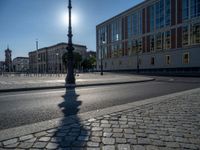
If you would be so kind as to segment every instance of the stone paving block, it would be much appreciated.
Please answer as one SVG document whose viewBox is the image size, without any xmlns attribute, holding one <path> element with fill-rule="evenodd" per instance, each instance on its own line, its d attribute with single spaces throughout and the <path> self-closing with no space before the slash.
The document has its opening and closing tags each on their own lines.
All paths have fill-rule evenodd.
<svg viewBox="0 0 200 150">
<path fill-rule="evenodd" d="M 134 145 L 138 144 L 136 139 L 127 139 L 127 143 L 134 144 Z"/>
<path fill-rule="evenodd" d="M 101 142 L 101 138 L 99 137 L 90 137 L 90 140 L 94 142 Z"/>
<path fill-rule="evenodd" d="M 124 132 L 129 134 L 133 134 L 134 133 L 133 129 L 124 129 Z"/>
<path fill-rule="evenodd" d="M 161 140 L 168 142 L 170 142 L 175 141 L 173 137 L 171 136 L 160 136 Z"/>
<path fill-rule="evenodd" d="M 119 125 L 114 124 L 113 126 L 112 124 L 112 128 L 119 128 L 121 126 Z"/>
<path fill-rule="evenodd" d="M 117 148 L 118 146 L 118 150 L 131 150 L 131 148 L 129 144 L 118 144 Z"/>
<path fill-rule="evenodd" d="M 112 137 L 117 138 L 118 137 L 122 137 L 123 135 L 123 133 L 113 133 Z"/>
<path fill-rule="evenodd" d="M 198 150 L 199 149 L 197 145 L 184 143 L 180 143 L 181 147 L 184 148 L 189 149 Z"/>
<path fill-rule="evenodd" d="M 44 136 L 48 133 L 44 131 L 43 132 L 39 132 L 34 134 L 35 137 L 39 137 Z"/>
<path fill-rule="evenodd" d="M 124 137 L 127 138 L 131 139 L 134 138 L 135 140 L 136 136 L 135 134 L 124 134 Z"/>
<path fill-rule="evenodd" d="M 89 136 L 79 136 L 78 139 L 80 141 L 88 141 L 89 140 Z"/>
<path fill-rule="evenodd" d="M 100 127 L 94 127 L 93 126 L 92 131 L 101 131 L 104 130 Z"/>
<path fill-rule="evenodd" d="M 54 133 L 58 130 L 56 129 L 51 129 L 46 131 L 48 133 Z"/>
<path fill-rule="evenodd" d="M 122 133 L 123 131 L 123 129 L 119 128 L 113 128 L 113 132 Z"/>
<path fill-rule="evenodd" d="M 101 137 L 103 133 L 102 131 L 98 132 L 92 132 L 92 136 Z"/>
<path fill-rule="evenodd" d="M 16 138 L 12 139 L 4 141 L 3 142 L 4 147 L 6 145 L 14 144 L 17 143 L 18 139 Z"/>
<path fill-rule="evenodd" d="M 189 141 L 194 144 L 199 144 L 200 142 L 200 138 L 195 138 L 197 139 L 193 138 L 189 138 Z"/>
<path fill-rule="evenodd" d="M 20 143 L 14 143 L 16 144 L 12 144 L 4 146 L 5 148 L 12 149 L 16 148 L 19 144 Z"/>
<path fill-rule="evenodd" d="M 92 147 L 99 147 L 99 143 L 97 142 L 87 142 L 87 146 Z"/>
<path fill-rule="evenodd" d="M 88 147 L 87 150 L 100 150 L 100 148 L 92 148 Z"/>
<path fill-rule="evenodd" d="M 101 123 L 104 124 L 108 124 L 110 122 L 107 120 L 101 120 Z"/>
<path fill-rule="evenodd" d="M 38 138 L 34 138 L 24 141 L 27 142 L 34 143 L 37 139 Z"/>
<path fill-rule="evenodd" d="M 110 128 L 104 128 L 103 131 L 106 132 L 110 132 L 114 129 Z"/>
<path fill-rule="evenodd" d="M 120 143 L 118 144 L 122 143 L 126 143 L 126 138 L 116 138 L 116 143 Z"/>
<path fill-rule="evenodd" d="M 18 139 L 21 141 L 29 140 L 29 139 L 33 138 L 33 135 L 31 134 L 29 135 L 22 136 Z"/>
<path fill-rule="evenodd" d="M 176 137 L 175 140 L 175 141 L 183 143 L 190 143 L 189 139 L 180 137 Z"/>
<path fill-rule="evenodd" d="M 72 141 L 63 141 L 59 143 L 59 146 L 63 148 L 70 147 L 72 145 Z"/>
<path fill-rule="evenodd" d="M 101 126 L 99 127 L 106 128 L 110 128 L 111 126 L 111 124 L 101 124 Z"/>
<path fill-rule="evenodd" d="M 82 147 L 86 146 L 86 142 L 84 141 L 75 141 L 71 144 L 74 146 L 78 147 Z"/>
<path fill-rule="evenodd" d="M 50 141 L 50 137 L 43 137 L 39 138 L 39 141 L 44 142 Z"/>
<path fill-rule="evenodd" d="M 140 145 L 133 145 L 133 150 L 145 150 L 145 147 Z"/>
<path fill-rule="evenodd" d="M 138 138 L 138 144 L 145 145 L 147 145 L 151 143 L 151 140 L 147 138 Z"/>
<path fill-rule="evenodd" d="M 165 143 L 163 141 L 159 140 L 152 140 L 152 144 L 156 146 L 165 146 Z"/>
<path fill-rule="evenodd" d="M 114 134 L 109 132 L 108 132 L 104 132 L 103 135 L 105 137 L 110 137 Z"/>
<path fill-rule="evenodd" d="M 150 134 L 147 136 L 151 139 L 157 139 L 157 140 L 161 138 L 156 134 Z"/>
<path fill-rule="evenodd" d="M 147 134 L 143 133 L 136 133 L 137 138 L 138 137 L 142 137 L 143 138 L 147 137 Z"/>
<path fill-rule="evenodd" d="M 34 142 L 33 148 L 38 148 L 42 149 L 46 147 L 47 143 L 48 142 L 36 142 L 35 144 Z"/>
<path fill-rule="evenodd" d="M 165 142 L 166 146 L 172 148 L 179 148 L 180 146 L 180 144 L 176 142 Z"/>
<path fill-rule="evenodd" d="M 27 142 L 23 142 L 21 143 L 20 143 L 18 147 L 20 148 L 27 149 L 31 148 L 33 144 L 34 143 Z"/>
<path fill-rule="evenodd" d="M 106 145 L 111 145 L 115 143 L 115 139 L 113 138 L 102 138 L 102 143 Z"/>
<path fill-rule="evenodd" d="M 65 136 L 65 141 L 74 141 L 76 138 L 76 136 Z"/>
<path fill-rule="evenodd" d="M 120 128 L 129 128 L 129 126 L 127 125 L 120 125 Z"/>
<path fill-rule="evenodd" d="M 56 132 L 56 137 L 64 137 L 66 134 L 67 133 L 59 132 L 57 134 Z"/>
<path fill-rule="evenodd" d="M 100 123 L 92 123 L 92 126 L 95 127 L 100 127 Z"/>
<path fill-rule="evenodd" d="M 112 146 L 107 145 L 105 146 L 104 147 L 103 145 L 102 150 L 115 150 L 115 146 L 113 144 Z"/>
<path fill-rule="evenodd" d="M 147 145 L 146 148 L 146 150 L 159 150 L 159 147 L 151 145 Z"/>
<path fill-rule="evenodd" d="M 82 131 L 81 131 L 80 135 L 84 136 L 85 135 L 90 135 L 92 133 L 89 131 L 84 130 Z"/>
</svg>

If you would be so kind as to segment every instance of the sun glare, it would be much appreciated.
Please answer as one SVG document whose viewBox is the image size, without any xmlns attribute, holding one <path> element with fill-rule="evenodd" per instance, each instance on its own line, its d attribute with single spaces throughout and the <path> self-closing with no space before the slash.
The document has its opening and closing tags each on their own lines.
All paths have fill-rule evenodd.
<svg viewBox="0 0 200 150">
<path fill-rule="evenodd" d="M 77 26 L 79 21 L 78 15 L 77 14 L 73 12 L 71 17 L 72 21 L 72 26 Z M 69 21 L 69 17 L 67 12 L 66 12 L 62 14 L 62 18 L 61 18 L 63 25 L 67 26 Z"/>
</svg>

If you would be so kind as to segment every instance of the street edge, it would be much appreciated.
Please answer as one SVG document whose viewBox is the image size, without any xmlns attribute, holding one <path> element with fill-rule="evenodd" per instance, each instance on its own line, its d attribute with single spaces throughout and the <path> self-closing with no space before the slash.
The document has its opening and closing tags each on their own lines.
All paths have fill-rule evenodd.
<svg viewBox="0 0 200 150">
<path fill-rule="evenodd" d="M 77 87 L 82 87 L 97 86 L 113 85 L 122 84 L 128 84 L 135 83 L 146 82 L 153 81 L 156 79 L 154 78 L 149 78 L 151 79 L 147 79 L 136 81 L 132 81 L 116 82 L 102 83 L 86 84 L 74 85 L 75 89 Z M 0 93 L 11 92 L 29 91 L 42 90 L 53 89 L 57 89 L 66 88 L 66 86 L 64 85 L 62 86 L 55 86 L 43 87 L 39 87 L 25 88 L 9 89 L 2 89 L 1 88 Z"/>
</svg>

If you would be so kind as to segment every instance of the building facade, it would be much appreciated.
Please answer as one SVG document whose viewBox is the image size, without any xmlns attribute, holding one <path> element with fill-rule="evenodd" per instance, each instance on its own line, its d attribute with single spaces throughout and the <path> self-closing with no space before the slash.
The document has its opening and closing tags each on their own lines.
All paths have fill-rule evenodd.
<svg viewBox="0 0 200 150">
<path fill-rule="evenodd" d="M 5 70 L 5 62 L 4 61 L 0 61 L 0 72 L 4 72 Z"/>
<path fill-rule="evenodd" d="M 7 72 L 11 72 L 12 70 L 12 49 L 11 51 L 8 47 L 5 51 L 5 71 Z"/>
<path fill-rule="evenodd" d="M 96 26 L 97 50 L 97 68 L 101 69 L 101 60 L 103 65 L 103 70 L 129 70 L 152 71 L 200 71 L 200 0 L 147 0 L 114 17 Z"/>
<path fill-rule="evenodd" d="M 29 58 L 27 57 L 17 57 L 13 59 L 13 71 L 16 72 L 28 72 L 29 70 Z"/>
<path fill-rule="evenodd" d="M 67 43 L 60 43 L 49 47 L 45 47 L 29 53 L 29 65 L 30 69 L 29 69 L 31 73 L 65 73 L 66 71 L 66 64 L 63 63 L 63 53 L 64 55 L 67 51 L 67 49 L 66 49 L 68 45 Z M 87 47 L 83 45 L 79 45 L 75 44 L 73 45 L 74 49 L 75 50 L 73 51 L 78 53 L 82 56 L 83 60 L 86 56 L 86 51 Z"/>
</svg>

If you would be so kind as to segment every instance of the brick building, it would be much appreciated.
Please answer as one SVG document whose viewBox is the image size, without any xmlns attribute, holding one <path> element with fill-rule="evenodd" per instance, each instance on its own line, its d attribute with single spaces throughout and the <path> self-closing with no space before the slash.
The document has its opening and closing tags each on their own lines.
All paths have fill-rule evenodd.
<svg viewBox="0 0 200 150">
<path fill-rule="evenodd" d="M 200 0 L 147 0 L 119 14 L 96 26 L 97 48 L 97 68 L 100 69 L 101 65 L 101 59 L 103 62 L 103 66 L 104 70 L 139 70 L 144 72 L 147 71 L 195 71 L 200 72 Z"/>
</svg>

